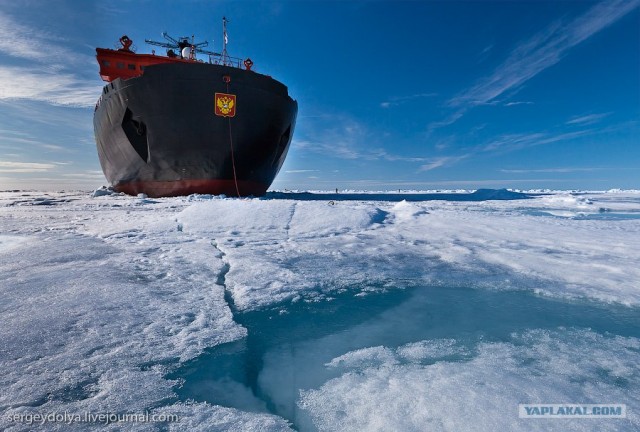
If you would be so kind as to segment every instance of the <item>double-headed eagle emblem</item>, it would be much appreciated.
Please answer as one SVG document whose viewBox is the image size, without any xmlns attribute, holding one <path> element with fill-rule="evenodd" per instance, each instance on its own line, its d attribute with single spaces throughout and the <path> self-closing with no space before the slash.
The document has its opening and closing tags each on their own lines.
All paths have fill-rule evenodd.
<svg viewBox="0 0 640 432">
<path fill-rule="evenodd" d="M 236 95 L 229 94 L 223 93 L 215 93 L 215 114 L 219 116 L 228 117 L 235 117 L 236 99 Z"/>
</svg>

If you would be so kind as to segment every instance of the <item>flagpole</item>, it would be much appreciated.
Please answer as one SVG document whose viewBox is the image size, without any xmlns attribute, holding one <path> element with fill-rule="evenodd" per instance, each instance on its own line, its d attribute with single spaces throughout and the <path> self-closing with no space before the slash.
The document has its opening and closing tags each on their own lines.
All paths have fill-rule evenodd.
<svg viewBox="0 0 640 432">
<path fill-rule="evenodd" d="M 223 64 L 227 66 L 227 58 L 228 56 L 226 47 L 228 42 L 227 31 L 226 27 L 227 21 L 226 17 L 223 17 Z"/>
</svg>

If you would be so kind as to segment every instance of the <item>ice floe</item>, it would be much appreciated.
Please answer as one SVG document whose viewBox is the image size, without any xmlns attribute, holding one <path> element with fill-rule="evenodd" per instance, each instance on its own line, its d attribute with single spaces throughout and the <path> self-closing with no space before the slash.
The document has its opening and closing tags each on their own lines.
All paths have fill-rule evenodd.
<svg viewBox="0 0 640 432">
<path fill-rule="evenodd" d="M 0 429 L 29 430 L 25 424 L 7 421 L 8 415 L 48 411 L 177 412 L 184 420 L 166 427 L 177 430 L 288 430 L 290 420 L 275 416 L 261 399 L 253 400 L 252 389 L 227 383 L 227 389 L 246 405 L 224 407 L 205 402 L 181 401 L 176 392 L 181 382 L 167 376 L 217 346 L 246 338 L 248 330 L 233 315 L 277 307 L 283 315 L 296 302 L 325 302 L 345 292 L 355 296 L 412 286 L 462 286 L 480 290 L 527 291 L 565 302 L 581 300 L 639 308 L 640 297 L 640 191 L 579 192 L 535 191 L 415 191 L 399 193 L 271 193 L 263 199 L 230 199 L 201 195 L 161 199 L 123 196 L 105 188 L 92 192 L 0 192 L 0 291 L 1 295 L 0 362 L 1 368 Z M 273 390 L 273 400 L 293 400 L 301 419 L 296 427 L 325 430 L 536 430 L 547 423 L 523 423 L 511 414 L 512 401 L 619 402 L 638 408 L 637 375 L 638 341 L 632 337 L 607 336 L 588 330 L 541 330 L 532 326 L 504 341 L 480 343 L 476 351 L 451 335 L 437 339 L 414 339 L 398 347 L 372 343 L 354 349 L 348 345 L 327 360 L 322 373 L 296 396 L 284 396 L 285 389 Z M 272 352 L 265 360 L 264 387 L 272 389 L 284 375 L 274 369 L 280 357 Z M 616 430 L 616 422 L 597 422 L 599 430 Z M 42 430 L 64 429 L 64 425 L 51 424 Z M 629 424 L 639 425 L 633 413 Z M 528 361 L 535 366 L 519 368 Z"/>
</svg>

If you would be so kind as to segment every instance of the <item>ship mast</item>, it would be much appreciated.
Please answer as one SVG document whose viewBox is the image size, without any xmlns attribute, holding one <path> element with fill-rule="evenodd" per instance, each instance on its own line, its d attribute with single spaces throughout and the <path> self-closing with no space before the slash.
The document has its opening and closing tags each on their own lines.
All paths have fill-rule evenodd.
<svg viewBox="0 0 640 432">
<path fill-rule="evenodd" d="M 228 21 L 225 16 L 224 18 L 223 16 L 223 50 L 222 55 L 223 65 L 227 65 L 228 61 L 227 62 L 228 57 L 227 48 L 226 48 L 228 41 L 228 39 L 226 25 Z"/>
</svg>

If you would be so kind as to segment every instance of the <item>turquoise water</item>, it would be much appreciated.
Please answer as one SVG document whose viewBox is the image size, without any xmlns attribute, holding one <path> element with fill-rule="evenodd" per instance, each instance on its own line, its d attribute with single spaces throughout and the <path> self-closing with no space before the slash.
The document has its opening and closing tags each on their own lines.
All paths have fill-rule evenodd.
<svg viewBox="0 0 640 432">
<path fill-rule="evenodd" d="M 248 329 L 248 338 L 218 346 L 174 372 L 169 378 L 183 378 L 184 384 L 176 390 L 180 399 L 202 401 L 248 411 L 273 413 L 288 419 L 297 427 L 300 423 L 300 411 L 296 404 L 300 390 L 317 388 L 341 372 L 325 367 L 331 360 L 350 351 L 368 347 L 382 346 L 394 348 L 413 342 L 435 339 L 453 339 L 464 348 L 429 361 L 461 362 L 475 357 L 478 343 L 510 341 L 512 333 L 535 329 L 586 329 L 611 337 L 616 335 L 640 337 L 640 309 L 588 301 L 541 297 L 529 291 L 498 291 L 446 286 L 418 286 L 393 289 L 363 296 L 344 293 L 329 301 L 289 303 L 268 309 L 235 314 L 235 320 Z M 622 381 L 614 385 L 624 386 L 626 382 Z"/>
</svg>

